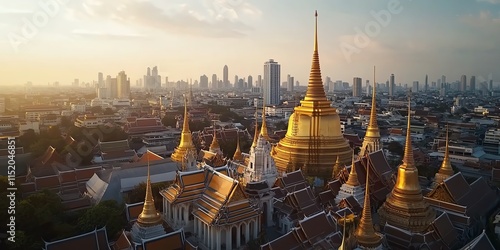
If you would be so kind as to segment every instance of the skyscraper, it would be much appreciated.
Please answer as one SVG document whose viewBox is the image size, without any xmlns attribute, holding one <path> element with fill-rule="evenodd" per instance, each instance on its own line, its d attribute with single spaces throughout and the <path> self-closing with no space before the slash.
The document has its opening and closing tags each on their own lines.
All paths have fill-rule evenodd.
<svg viewBox="0 0 500 250">
<path fill-rule="evenodd" d="M 419 92 L 419 81 L 414 81 L 413 84 L 412 88 L 412 92 Z"/>
<path fill-rule="evenodd" d="M 473 94 L 475 92 L 476 88 L 476 81 L 475 76 L 471 76 L 470 81 L 470 90 Z"/>
<path fill-rule="evenodd" d="M 493 81 L 491 78 L 489 81 L 489 86 L 488 87 L 489 91 L 492 91 L 493 89 Z"/>
<path fill-rule="evenodd" d="M 294 91 L 294 77 L 290 76 L 290 74 L 288 74 L 287 79 L 287 91 L 292 92 Z"/>
<path fill-rule="evenodd" d="M 462 75 L 461 77 L 460 90 L 462 92 L 466 92 L 467 86 L 467 79 L 466 75 Z"/>
<path fill-rule="evenodd" d="M 102 88 L 105 87 L 104 84 L 104 79 L 103 74 L 104 73 L 100 72 L 98 74 L 98 88 Z"/>
<path fill-rule="evenodd" d="M 354 77 L 353 82 L 353 97 L 360 97 L 362 94 L 362 78 L 356 77 Z"/>
<path fill-rule="evenodd" d="M 120 71 L 116 79 L 117 83 L 117 98 L 122 99 L 129 99 L 130 93 L 130 80 L 127 76 L 124 71 Z"/>
<path fill-rule="evenodd" d="M 212 88 L 218 88 L 218 81 L 217 76 L 218 75 L 214 74 L 212 76 Z"/>
<path fill-rule="evenodd" d="M 270 61 L 265 62 L 264 67 L 264 79 L 263 90 L 265 101 L 265 105 L 280 105 L 280 64 L 272 59 L 268 60 Z"/>
<path fill-rule="evenodd" d="M 207 89 L 208 87 L 208 77 L 206 75 L 202 75 L 201 77 L 200 75 L 200 80 L 199 87 L 202 89 Z"/>
<path fill-rule="evenodd" d="M 111 78 L 111 77 L 109 74 L 106 79 L 107 98 L 109 99 L 113 99 L 118 97 L 118 91 L 117 82 L 117 78 Z"/>
<path fill-rule="evenodd" d="M 223 68 L 223 84 L 225 88 L 227 88 L 231 85 L 230 84 L 228 76 L 228 67 L 226 64 Z"/>
<path fill-rule="evenodd" d="M 239 79 L 237 75 L 235 75 L 234 86 L 236 89 L 237 87 L 237 86 Z"/>
<path fill-rule="evenodd" d="M 395 78 L 394 74 L 391 74 L 390 78 L 389 87 L 389 96 L 391 96 L 391 98 L 394 94 L 395 82 Z"/>
<path fill-rule="evenodd" d="M 259 75 L 258 74 L 257 85 L 257 86 L 255 87 L 262 88 L 262 77 L 263 76 Z"/>
<path fill-rule="evenodd" d="M 252 89 L 253 87 L 253 78 L 250 74 L 247 79 L 248 86 L 247 87 L 247 88 Z"/>
<path fill-rule="evenodd" d="M 428 90 L 428 75 L 426 75 L 425 79 L 424 92 L 427 92 Z"/>
</svg>

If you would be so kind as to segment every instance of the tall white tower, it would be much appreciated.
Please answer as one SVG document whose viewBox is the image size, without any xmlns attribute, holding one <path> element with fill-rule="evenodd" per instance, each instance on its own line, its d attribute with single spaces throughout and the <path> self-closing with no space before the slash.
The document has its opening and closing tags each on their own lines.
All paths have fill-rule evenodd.
<svg viewBox="0 0 500 250">
<path fill-rule="evenodd" d="M 280 105 L 280 82 L 281 84 L 280 75 L 280 64 L 272 59 L 268 60 L 270 61 L 265 62 L 264 67 L 264 84 L 263 88 L 264 98 L 266 101 L 265 105 Z"/>
</svg>

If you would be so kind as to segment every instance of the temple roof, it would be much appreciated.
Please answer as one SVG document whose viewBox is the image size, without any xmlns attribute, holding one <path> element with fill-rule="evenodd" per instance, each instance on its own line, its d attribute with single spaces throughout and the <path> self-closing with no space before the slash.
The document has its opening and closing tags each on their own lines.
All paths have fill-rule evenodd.
<svg viewBox="0 0 500 250">
<path fill-rule="evenodd" d="M 113 141 L 105 142 L 99 141 L 98 144 L 99 148 L 101 152 L 116 151 L 122 151 L 129 150 L 130 148 L 128 141 L 128 140 L 124 139 L 126 140 Z"/>
<path fill-rule="evenodd" d="M 198 247 L 192 244 L 186 240 L 185 235 L 183 229 L 181 229 L 164 235 L 162 235 L 154 238 L 143 240 L 141 245 L 137 245 L 135 249 L 139 250 L 162 250 L 166 249 L 185 250 L 198 249 Z"/>
<path fill-rule="evenodd" d="M 494 250 L 495 248 L 489 239 L 484 230 L 483 231 L 479 236 L 478 236 L 470 242 L 463 247 L 462 250 Z"/>
<path fill-rule="evenodd" d="M 101 227 L 103 228 L 96 229 L 92 231 L 71 237 L 55 241 L 49 242 L 45 242 L 44 250 L 69 250 L 67 249 L 76 250 L 82 250 L 95 249 L 110 250 L 109 244 L 107 238 L 106 227 Z"/>
<path fill-rule="evenodd" d="M 147 163 L 149 161 L 153 161 L 160 160 L 164 159 L 164 158 L 160 156 L 155 153 L 148 150 L 147 149 L 146 153 L 145 153 L 139 158 L 138 162 Z"/>
</svg>

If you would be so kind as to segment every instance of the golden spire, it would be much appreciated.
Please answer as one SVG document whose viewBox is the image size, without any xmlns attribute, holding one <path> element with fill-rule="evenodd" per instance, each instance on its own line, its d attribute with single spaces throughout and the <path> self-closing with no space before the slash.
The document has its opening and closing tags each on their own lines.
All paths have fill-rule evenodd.
<svg viewBox="0 0 500 250">
<path fill-rule="evenodd" d="M 257 146 L 257 142 L 259 134 L 258 125 L 257 112 L 258 106 L 256 106 L 255 119 L 255 130 L 254 135 L 253 142 L 251 146 L 251 148 L 253 148 Z"/>
<path fill-rule="evenodd" d="M 362 212 L 362 216 L 359 224 L 356 230 L 355 235 L 359 245 L 366 248 L 375 248 L 381 244 L 381 237 L 376 234 L 373 224 L 371 210 L 370 199 L 369 194 L 370 196 L 369 185 L 369 165 L 366 168 L 366 186 L 365 191 L 364 204 Z"/>
<path fill-rule="evenodd" d="M 210 151 L 213 152 L 214 152 L 221 148 L 220 147 L 216 136 L 216 124 L 214 120 L 213 129 L 213 139 L 209 148 Z"/>
<path fill-rule="evenodd" d="M 156 225 L 161 223 L 161 216 L 156 210 L 154 203 L 154 201 L 151 188 L 150 171 L 149 160 L 149 154 L 147 154 L 148 166 L 147 178 L 146 189 L 145 201 L 143 205 L 143 209 L 141 213 L 138 217 L 137 222 L 142 225 Z"/>
<path fill-rule="evenodd" d="M 372 103 L 370 115 L 370 118 L 367 130 L 365 136 L 370 137 L 375 137 L 380 138 L 380 134 L 377 122 L 376 103 L 376 90 L 375 69 L 375 65 L 374 68 L 374 75 L 372 93 Z"/>
<path fill-rule="evenodd" d="M 237 141 L 236 150 L 233 156 L 233 160 L 240 161 L 243 159 L 242 153 L 240 147 L 240 140 L 238 132 L 237 135 Z"/>
<path fill-rule="evenodd" d="M 318 15 L 316 10 L 315 15 L 315 21 L 314 44 L 314 49 L 312 63 L 308 85 L 306 95 L 303 101 L 301 102 L 303 106 L 319 108 L 326 107 L 330 107 L 330 101 L 327 100 L 322 80 L 321 73 L 319 58 L 318 45 L 318 28 L 317 30 L 318 22 Z"/>
<path fill-rule="evenodd" d="M 352 156 L 352 161 L 351 170 L 348 179 L 346 183 L 347 184 L 351 186 L 358 186 L 360 185 L 358 179 L 355 165 L 354 150 Z"/>
<path fill-rule="evenodd" d="M 346 243 L 346 220 L 347 220 L 346 216 L 346 212 L 344 211 L 343 225 L 343 229 L 342 240 L 341 244 L 338 249 L 339 250 L 347 250 Z"/>
<path fill-rule="evenodd" d="M 171 157 L 174 161 L 179 163 L 183 162 L 184 157 L 186 154 L 188 150 L 195 150 L 195 147 L 192 138 L 191 132 L 189 128 L 188 116 L 187 109 L 187 98 L 184 98 L 184 108 L 185 106 L 184 115 L 183 126 L 181 134 L 181 137 L 179 145 L 175 150 Z"/>
<path fill-rule="evenodd" d="M 448 124 L 446 127 L 446 142 L 444 158 L 440 168 L 438 172 L 443 175 L 445 175 L 450 176 L 454 174 L 453 167 L 452 169 L 451 163 L 449 157 L 449 140 L 448 133 L 449 135 L 448 128 Z"/>
<path fill-rule="evenodd" d="M 332 179 L 336 179 L 341 169 L 341 165 L 340 158 L 338 155 L 334 166 L 333 169 Z"/>
<path fill-rule="evenodd" d="M 412 145 L 411 134 L 411 91 L 408 100 L 408 113 L 407 130 L 404 155 L 403 162 L 403 163 L 400 167 L 400 168 L 411 169 L 416 169 L 414 161 Z"/>
<path fill-rule="evenodd" d="M 266 116 L 265 112 L 266 110 L 265 99 L 263 99 L 263 103 L 262 118 L 261 132 L 260 134 L 268 141 L 270 141 L 270 136 L 269 138 L 267 127 L 266 120 Z"/>
</svg>

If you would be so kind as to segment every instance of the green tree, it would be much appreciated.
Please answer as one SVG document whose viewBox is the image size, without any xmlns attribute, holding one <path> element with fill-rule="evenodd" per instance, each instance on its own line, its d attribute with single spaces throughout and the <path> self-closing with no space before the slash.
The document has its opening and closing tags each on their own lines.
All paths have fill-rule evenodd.
<svg viewBox="0 0 500 250">
<path fill-rule="evenodd" d="M 91 107 L 90 111 L 93 113 L 99 113 L 99 114 L 103 112 L 102 109 L 102 107 L 100 106 L 93 106 L 95 107 Z"/>
<path fill-rule="evenodd" d="M 69 128 L 74 124 L 70 117 L 66 116 L 62 116 L 61 119 L 61 127 L 68 128 Z"/>
<path fill-rule="evenodd" d="M 97 128 L 101 131 L 106 131 L 106 133 L 103 133 L 103 137 L 102 141 L 111 141 L 124 140 L 128 138 L 128 136 L 121 127 L 115 126 L 113 128 L 105 127 L 104 129 L 104 125 Z"/>
<path fill-rule="evenodd" d="M 18 141 L 21 147 L 22 146 L 27 151 L 29 151 L 31 146 L 36 143 L 36 141 L 40 138 L 38 138 L 39 136 L 35 133 L 33 129 L 29 129 L 22 135 L 18 138 Z"/>
<path fill-rule="evenodd" d="M 113 115 L 114 113 L 114 111 L 110 108 L 106 108 L 103 112 L 104 115 Z"/>
<path fill-rule="evenodd" d="M 106 226 L 108 237 L 111 238 L 115 237 L 116 234 L 124 228 L 127 222 L 126 221 L 124 213 L 124 206 L 119 204 L 113 200 L 107 200 L 101 202 L 95 206 L 87 210 L 79 219 L 77 225 L 78 229 L 82 232 L 88 232 L 101 227 Z"/>
<path fill-rule="evenodd" d="M 176 115 L 172 114 L 170 114 L 163 117 L 162 122 L 163 125 L 167 127 L 176 127 L 177 119 L 176 120 Z"/>
</svg>

